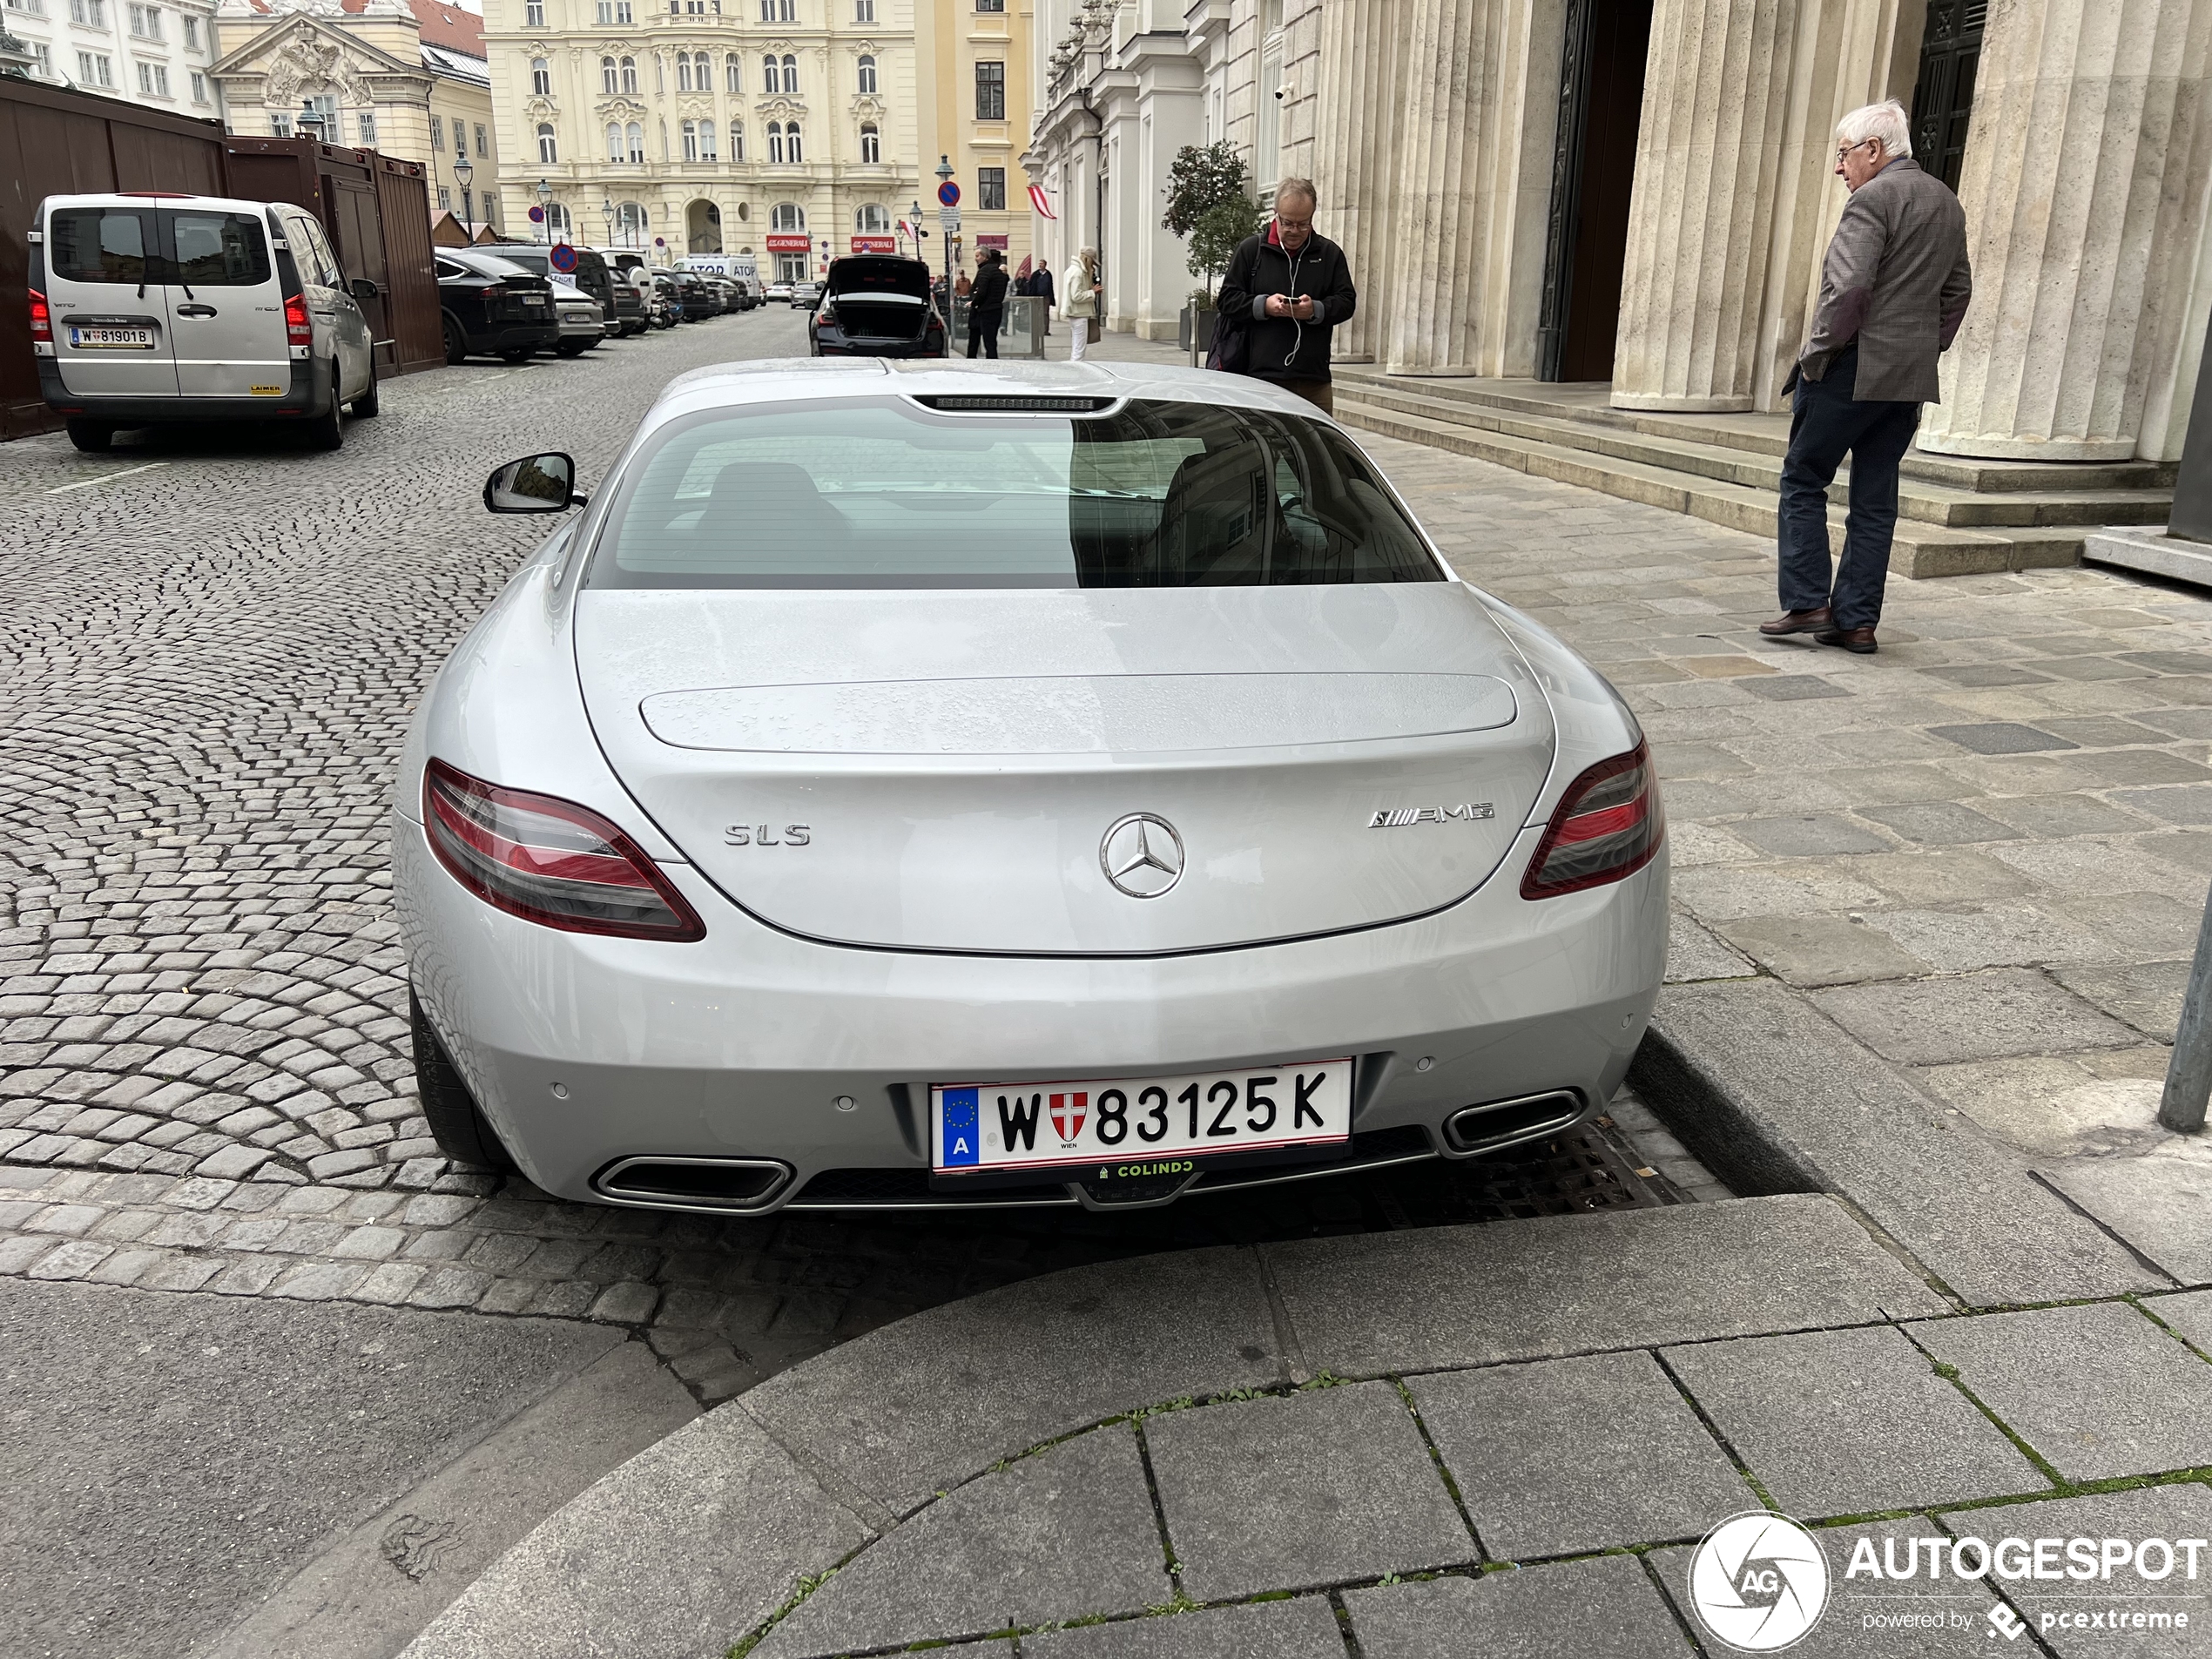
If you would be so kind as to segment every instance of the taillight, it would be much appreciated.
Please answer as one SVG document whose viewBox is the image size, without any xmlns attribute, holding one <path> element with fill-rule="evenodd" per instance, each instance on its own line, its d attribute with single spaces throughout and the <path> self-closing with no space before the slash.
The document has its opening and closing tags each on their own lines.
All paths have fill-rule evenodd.
<svg viewBox="0 0 2212 1659">
<path fill-rule="evenodd" d="M 604 818 L 571 802 L 487 784 L 434 759 L 428 765 L 423 789 L 424 822 L 431 846 L 445 868 L 479 898 L 516 916 L 563 931 L 673 941 L 699 941 L 706 932 L 698 914 L 640 847 Z"/>
<path fill-rule="evenodd" d="M 1600 762 L 1583 772 L 1565 792 L 1523 877 L 1520 892 L 1526 900 L 1548 898 L 1624 879 L 1650 862 L 1662 840 L 1663 814 L 1646 745 L 1640 742 L 1635 751 Z"/>
<path fill-rule="evenodd" d="M 51 312 L 47 298 L 40 290 L 29 290 L 29 307 L 31 338 L 34 343 L 51 343 L 53 340 Z"/>
<path fill-rule="evenodd" d="M 496 283 L 487 287 L 481 291 L 481 297 L 487 299 L 503 297 L 509 292 L 506 286 Z"/>
<path fill-rule="evenodd" d="M 835 326 L 837 319 L 834 308 L 826 304 L 816 310 L 815 320 L 819 325 Z"/>
<path fill-rule="evenodd" d="M 313 346 L 313 333 L 308 311 L 303 296 L 296 294 L 286 298 L 284 307 L 288 344 L 294 346 Z"/>
</svg>

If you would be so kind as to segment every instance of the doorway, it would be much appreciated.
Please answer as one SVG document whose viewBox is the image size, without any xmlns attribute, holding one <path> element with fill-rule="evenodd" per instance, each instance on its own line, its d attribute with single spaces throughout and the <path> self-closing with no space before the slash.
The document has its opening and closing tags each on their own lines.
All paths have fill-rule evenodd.
<svg viewBox="0 0 2212 1659">
<path fill-rule="evenodd" d="M 1538 347 L 1538 379 L 1550 381 L 1610 381 L 1612 374 L 1653 0 L 1568 0 L 1562 58 L 1559 125 Z"/>
<path fill-rule="evenodd" d="M 1956 192 L 1960 181 L 1978 65 L 1989 0 L 1929 0 L 1912 116 L 1912 153 L 1918 165 Z"/>
</svg>

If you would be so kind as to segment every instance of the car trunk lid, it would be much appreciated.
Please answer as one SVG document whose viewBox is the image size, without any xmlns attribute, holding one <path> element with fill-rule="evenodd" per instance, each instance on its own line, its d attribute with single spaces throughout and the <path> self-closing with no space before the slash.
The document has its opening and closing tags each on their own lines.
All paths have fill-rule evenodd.
<svg viewBox="0 0 2212 1659">
<path fill-rule="evenodd" d="M 1497 869 L 1541 790 L 1554 750 L 1549 705 L 1478 601 L 1455 583 L 1323 587 L 971 592 L 590 590 L 579 597 L 576 632 L 583 688 L 602 747 L 631 792 L 674 843 L 736 902 L 780 928 L 840 943 L 922 950 L 1090 955 L 1144 954 L 1226 948 L 1381 925 L 1453 903 Z"/>
</svg>

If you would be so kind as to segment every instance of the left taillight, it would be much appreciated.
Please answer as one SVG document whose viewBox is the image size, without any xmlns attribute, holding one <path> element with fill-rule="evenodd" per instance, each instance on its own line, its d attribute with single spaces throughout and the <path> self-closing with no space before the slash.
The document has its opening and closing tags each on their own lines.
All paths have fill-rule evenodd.
<svg viewBox="0 0 2212 1659">
<path fill-rule="evenodd" d="M 313 330 L 307 307 L 303 295 L 294 293 L 283 301 L 288 343 L 293 346 L 313 346 Z"/>
<path fill-rule="evenodd" d="M 495 907 L 541 925 L 566 931 L 678 942 L 700 940 L 706 932 L 698 915 L 648 856 L 615 825 L 585 807 L 555 798 L 492 786 L 434 759 L 428 764 L 423 786 L 424 823 L 431 846 L 444 867 L 475 894 Z"/>
<path fill-rule="evenodd" d="M 1634 751 L 1603 760 L 1584 771 L 1566 791 L 1525 873 L 1520 889 L 1524 899 L 1544 899 L 1622 880 L 1650 862 L 1663 839 L 1663 813 L 1647 747 L 1641 742 Z"/>
<path fill-rule="evenodd" d="M 30 333 L 33 342 L 51 344 L 53 341 L 51 311 L 47 297 L 39 290 L 30 289 L 28 294 Z"/>
</svg>

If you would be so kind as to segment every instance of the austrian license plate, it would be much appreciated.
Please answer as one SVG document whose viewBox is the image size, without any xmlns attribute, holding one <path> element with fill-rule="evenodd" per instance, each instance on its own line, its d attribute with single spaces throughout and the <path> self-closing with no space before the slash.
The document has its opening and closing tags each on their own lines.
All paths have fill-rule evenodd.
<svg viewBox="0 0 2212 1659">
<path fill-rule="evenodd" d="M 146 327 L 110 327 L 71 326 L 69 330 L 69 342 L 72 349 L 152 349 L 155 346 L 153 330 Z"/>
<path fill-rule="evenodd" d="M 932 1086 L 932 1154 L 935 1173 L 948 1176 L 1157 1159 L 1211 1159 L 1305 1147 L 1328 1150 L 1349 1145 L 1352 1063 L 1349 1057 L 1167 1076 L 1091 1079 L 1047 1082 L 948 1084 Z"/>
</svg>

